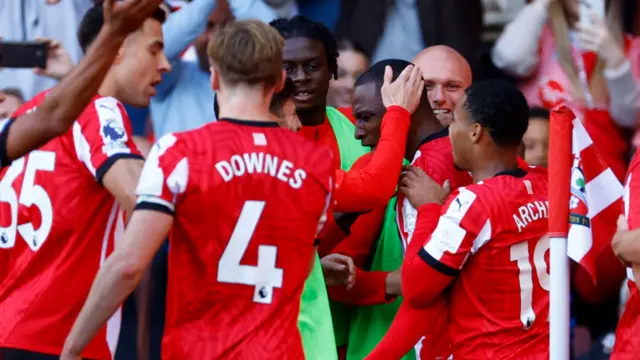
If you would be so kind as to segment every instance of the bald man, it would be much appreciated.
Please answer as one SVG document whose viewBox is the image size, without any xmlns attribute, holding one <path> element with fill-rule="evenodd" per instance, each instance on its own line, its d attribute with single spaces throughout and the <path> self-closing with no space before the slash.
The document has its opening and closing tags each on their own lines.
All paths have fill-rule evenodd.
<svg viewBox="0 0 640 360">
<path fill-rule="evenodd" d="M 438 45 L 429 47 L 420 52 L 412 61 L 415 65 L 419 66 L 422 71 L 429 100 L 434 113 L 443 126 L 448 126 L 452 121 L 452 112 L 457 102 L 464 93 L 464 90 L 471 85 L 472 79 L 471 67 L 464 57 L 452 48 L 442 45 Z"/>
</svg>

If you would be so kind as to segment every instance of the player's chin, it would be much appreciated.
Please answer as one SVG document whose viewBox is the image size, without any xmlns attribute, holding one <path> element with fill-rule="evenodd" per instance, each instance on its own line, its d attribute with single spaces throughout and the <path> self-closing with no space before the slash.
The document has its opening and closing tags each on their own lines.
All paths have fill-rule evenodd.
<svg viewBox="0 0 640 360">
<path fill-rule="evenodd" d="M 452 113 L 443 113 L 439 114 L 436 114 L 436 117 L 443 126 L 447 126 L 451 124 L 453 122 L 453 118 L 451 114 Z"/>
</svg>

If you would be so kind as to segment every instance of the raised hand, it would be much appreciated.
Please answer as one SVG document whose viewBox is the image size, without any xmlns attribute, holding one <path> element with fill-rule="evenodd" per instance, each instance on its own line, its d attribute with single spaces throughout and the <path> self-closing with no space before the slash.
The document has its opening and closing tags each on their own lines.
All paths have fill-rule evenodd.
<svg viewBox="0 0 640 360">
<path fill-rule="evenodd" d="M 384 106 L 387 108 L 394 105 L 402 107 L 411 113 L 415 112 L 420 102 L 424 86 L 424 82 L 419 66 L 409 65 L 402 72 L 396 80 L 392 82 L 393 73 L 390 66 L 385 67 L 384 82 L 381 90 L 381 94 Z"/>
<path fill-rule="evenodd" d="M 104 0 L 103 4 L 104 10 L 104 26 L 108 28 L 112 33 L 119 35 L 126 35 L 135 31 L 139 28 L 146 19 L 152 15 L 162 2 L 162 0 L 124 0 L 120 1 L 114 0 Z"/>
<path fill-rule="evenodd" d="M 52 78 L 57 80 L 61 80 L 65 76 L 73 69 L 73 63 L 70 55 L 59 41 L 46 38 L 38 38 L 37 41 L 43 42 L 48 44 L 48 49 L 46 66 L 44 69 L 40 68 L 33 68 L 34 73 Z"/>
<path fill-rule="evenodd" d="M 347 256 L 335 253 L 326 256 L 321 259 L 321 263 L 325 280 L 326 286 L 346 285 L 349 290 L 355 283 L 355 266 L 352 259 Z"/>
<path fill-rule="evenodd" d="M 405 195 L 411 204 L 416 209 L 425 204 L 430 203 L 444 204 L 444 203 L 450 192 L 450 185 L 448 180 L 445 180 L 443 186 L 441 186 L 419 168 L 411 166 L 402 174 L 398 191 Z"/>
<path fill-rule="evenodd" d="M 618 69 L 626 60 L 622 44 L 614 39 L 606 25 L 603 19 L 593 12 L 590 15 L 593 25 L 591 26 L 585 26 L 580 24 L 576 24 L 576 28 L 578 32 L 578 39 L 581 49 L 594 52 L 604 60 L 606 69 Z"/>
</svg>

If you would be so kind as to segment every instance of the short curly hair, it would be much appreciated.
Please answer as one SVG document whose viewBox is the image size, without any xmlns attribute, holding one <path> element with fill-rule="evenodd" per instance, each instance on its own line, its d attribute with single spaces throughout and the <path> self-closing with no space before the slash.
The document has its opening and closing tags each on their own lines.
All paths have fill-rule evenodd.
<svg viewBox="0 0 640 360">
<path fill-rule="evenodd" d="M 285 40 L 292 38 L 301 37 L 319 41 L 324 44 L 328 67 L 334 79 L 338 79 L 338 72 L 337 59 L 339 55 L 337 41 L 327 27 L 320 23 L 314 22 L 303 16 L 296 16 L 290 19 L 281 18 L 268 23 L 277 30 Z"/>
<path fill-rule="evenodd" d="M 474 83 L 465 90 L 467 97 L 463 107 L 471 116 L 472 121 L 481 125 L 485 128 L 496 145 L 500 146 L 517 147 L 521 142 L 522 138 L 528 127 L 529 107 L 526 99 L 521 91 L 515 86 L 507 82 L 499 80 L 487 80 Z"/>
</svg>

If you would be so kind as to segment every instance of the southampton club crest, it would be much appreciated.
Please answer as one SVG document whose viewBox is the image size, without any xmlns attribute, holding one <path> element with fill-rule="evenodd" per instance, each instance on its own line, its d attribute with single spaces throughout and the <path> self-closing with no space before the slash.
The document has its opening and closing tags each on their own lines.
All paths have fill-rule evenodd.
<svg viewBox="0 0 640 360">
<path fill-rule="evenodd" d="M 570 211 L 569 221 L 571 225 L 578 225 L 590 228 L 590 221 L 588 217 L 588 207 L 586 194 L 584 174 L 582 170 L 582 161 L 577 155 L 574 159 L 574 163 L 572 168 L 571 181 L 571 195 L 569 207 Z"/>
</svg>

